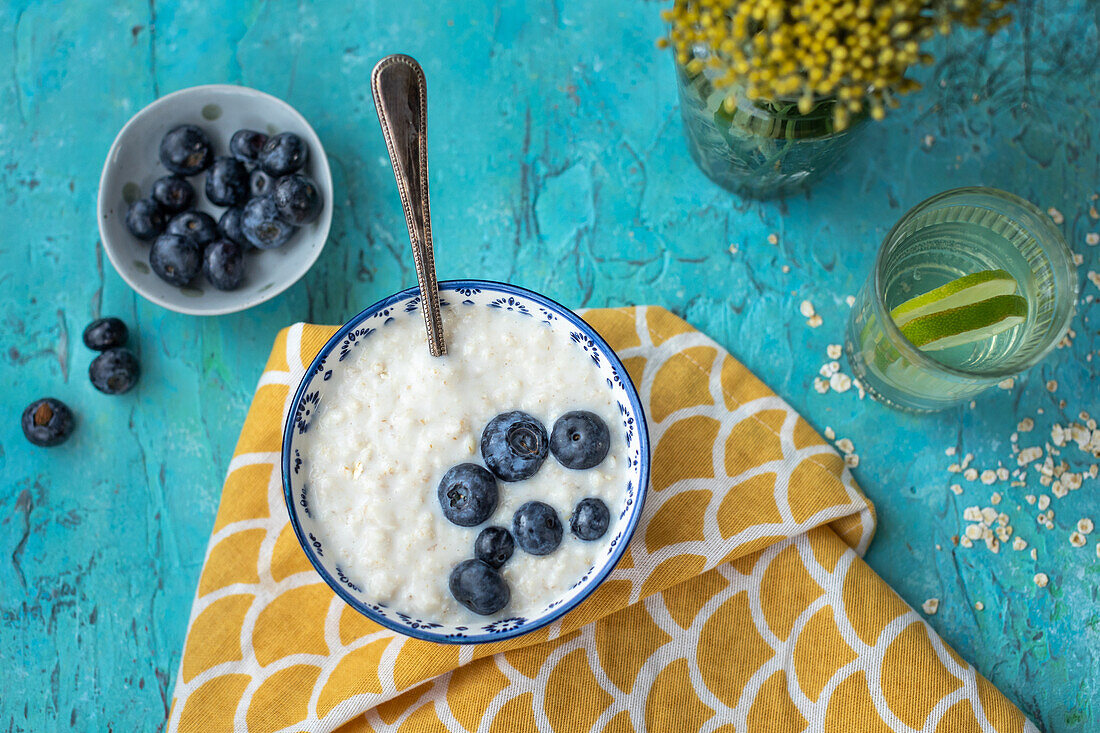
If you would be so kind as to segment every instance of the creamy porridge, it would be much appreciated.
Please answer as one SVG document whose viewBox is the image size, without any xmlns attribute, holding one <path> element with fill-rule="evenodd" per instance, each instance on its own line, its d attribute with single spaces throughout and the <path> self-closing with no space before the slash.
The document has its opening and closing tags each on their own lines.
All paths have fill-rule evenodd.
<svg viewBox="0 0 1100 733">
<path fill-rule="evenodd" d="M 329 395 L 303 442 L 314 515 L 325 536 L 326 551 L 335 554 L 341 569 L 370 599 L 414 617 L 455 624 L 534 614 L 562 595 L 606 552 L 613 532 L 592 531 L 583 522 L 608 507 L 613 523 L 622 507 L 629 471 L 623 424 L 603 377 L 566 333 L 552 331 L 536 320 L 509 311 L 478 307 L 453 306 L 442 309 L 449 354 L 437 359 L 428 354 L 420 312 L 403 313 L 352 348 L 328 386 Z M 498 571 L 511 597 L 501 609 L 479 616 L 455 598 L 451 576 L 457 565 L 475 558 L 475 540 L 487 547 L 502 539 L 499 528 L 477 539 L 489 527 L 503 528 L 516 537 L 514 550 Z M 578 410 L 597 416 L 610 449 L 594 468 L 570 469 L 569 446 L 547 450 L 558 419 Z M 501 466 L 482 453 L 483 434 L 525 421 L 534 418 L 533 433 L 511 432 L 513 442 L 539 441 L 544 458 L 530 477 L 531 465 Z M 471 526 L 461 526 L 444 515 L 454 476 L 495 483 L 496 505 L 477 506 L 469 516 L 450 515 Z M 555 513 L 561 542 L 544 555 L 537 543 L 545 539 Z"/>
</svg>

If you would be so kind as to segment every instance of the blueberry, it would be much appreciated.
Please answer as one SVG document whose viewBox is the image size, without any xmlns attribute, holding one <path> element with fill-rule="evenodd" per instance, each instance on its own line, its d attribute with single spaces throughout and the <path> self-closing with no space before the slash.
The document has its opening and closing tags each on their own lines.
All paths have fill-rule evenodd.
<svg viewBox="0 0 1100 733">
<path fill-rule="evenodd" d="M 272 136 L 267 140 L 258 157 L 259 164 L 265 172 L 272 176 L 279 177 L 296 172 L 305 165 L 308 155 L 308 149 L 304 142 L 296 134 L 285 132 Z"/>
<path fill-rule="evenodd" d="M 491 516 L 497 505 L 498 495 L 496 482 L 492 475 L 483 467 L 470 463 L 464 463 L 450 468 L 443 477 L 438 487 L 437 494 L 444 516 L 453 523 L 460 526 L 472 527 L 484 522 Z"/>
<path fill-rule="evenodd" d="M 187 176 L 196 174 L 208 168 L 213 159 L 212 146 L 206 134 L 195 125 L 180 125 L 169 131 L 160 142 L 159 155 L 162 164 L 171 172 Z"/>
<path fill-rule="evenodd" d="M 135 201 L 130 206 L 125 217 L 126 226 L 133 235 L 139 239 L 148 241 L 156 238 L 165 228 L 165 215 L 159 204 L 153 198 L 146 198 Z"/>
<path fill-rule="evenodd" d="M 191 238 L 174 234 L 164 234 L 156 239 L 150 251 L 150 264 L 155 273 L 163 280 L 173 285 L 184 286 L 191 282 L 202 268 L 202 248 Z"/>
<path fill-rule="evenodd" d="M 505 528 L 491 525 L 480 532 L 474 543 L 474 556 L 494 568 L 500 568 L 512 556 L 514 549 L 514 541 L 510 532 Z"/>
<path fill-rule="evenodd" d="M 599 539 L 606 533 L 610 520 L 610 513 L 606 504 L 601 499 L 589 497 L 582 500 L 577 504 L 570 518 L 570 528 L 573 534 L 582 540 L 590 541 Z"/>
<path fill-rule="evenodd" d="M 244 279 L 245 272 L 243 251 L 240 245 L 226 239 L 217 241 L 206 248 L 203 257 L 203 271 L 209 283 L 217 289 L 224 291 L 236 289 Z"/>
<path fill-rule="evenodd" d="M 152 197 L 165 211 L 174 213 L 186 210 L 192 204 L 194 197 L 194 189 L 188 181 L 178 175 L 169 175 L 156 180 L 153 185 L 152 192 Z"/>
<path fill-rule="evenodd" d="M 268 194 L 250 199 L 244 207 L 242 215 L 242 230 L 245 236 L 252 244 L 261 249 L 270 249 L 279 247 L 285 244 L 296 231 L 295 227 L 282 221 L 278 216 L 278 212 L 273 197 Z"/>
<path fill-rule="evenodd" d="M 235 132 L 230 139 L 229 148 L 230 152 L 237 160 L 247 163 L 255 163 L 260 152 L 268 139 L 267 135 L 257 131 L 242 129 Z"/>
<path fill-rule="evenodd" d="M 548 454 L 548 438 L 544 427 L 536 418 L 522 411 L 513 411 L 498 415 L 491 420 L 484 430 L 481 440 L 481 453 L 487 467 L 503 481 L 512 482 L 528 478 L 536 473 Z"/>
<path fill-rule="evenodd" d="M 454 567 L 449 578 L 449 589 L 454 598 L 464 606 L 475 613 L 482 615 L 492 615 L 507 606 L 510 600 L 510 589 L 499 572 L 481 560 L 473 559 L 463 561 Z"/>
<path fill-rule="evenodd" d="M 588 411 L 572 411 L 561 416 L 554 424 L 550 439 L 550 449 L 556 459 L 565 467 L 571 469 L 589 469 L 601 463 L 606 456 L 610 446 L 610 436 L 607 424 L 598 416 Z"/>
<path fill-rule="evenodd" d="M 217 231 L 221 238 L 230 240 L 245 249 L 250 249 L 252 245 L 245 236 L 242 229 L 242 216 L 243 210 L 239 207 L 233 207 L 227 209 L 220 218 L 217 224 Z"/>
<path fill-rule="evenodd" d="M 83 333 L 83 343 L 90 349 L 101 351 L 111 348 L 125 345 L 128 338 L 128 330 L 124 322 L 114 317 L 107 317 L 97 319 L 88 325 Z"/>
<path fill-rule="evenodd" d="M 55 446 L 65 441 L 73 431 L 74 419 L 71 411 L 62 401 L 52 398 L 43 398 L 33 402 L 23 411 L 21 420 L 23 432 L 28 441 L 37 446 L 46 447 Z"/>
<path fill-rule="evenodd" d="M 164 233 L 182 236 L 192 239 L 202 249 L 217 238 L 217 224 L 209 214 L 196 210 L 191 210 L 178 214 L 172 218 Z"/>
<path fill-rule="evenodd" d="M 136 357 L 130 350 L 115 347 L 104 351 L 93 360 L 89 368 L 89 376 L 92 383 L 99 391 L 111 395 L 124 393 L 130 390 L 136 382 L 140 374 L 140 367 Z"/>
<path fill-rule="evenodd" d="M 248 198 L 249 190 L 249 175 L 243 163 L 235 158 L 229 157 L 216 157 L 206 177 L 205 186 L 206 197 L 212 203 L 219 206 L 236 206 L 243 203 Z"/>
<path fill-rule="evenodd" d="M 513 519 L 513 533 L 516 543 L 527 553 L 535 555 L 546 555 L 554 551 L 560 544 L 563 534 L 563 527 L 555 510 L 547 504 L 537 501 L 528 501 L 515 512 Z"/>
<path fill-rule="evenodd" d="M 272 193 L 276 180 L 258 168 L 251 172 L 249 182 L 251 197 L 257 197 L 265 194 Z"/>
<path fill-rule="evenodd" d="M 274 188 L 273 196 L 281 218 L 288 223 L 298 226 L 314 221 L 318 216 L 322 207 L 322 201 L 320 193 L 313 181 L 307 177 L 300 174 L 293 174 L 279 179 Z"/>
</svg>

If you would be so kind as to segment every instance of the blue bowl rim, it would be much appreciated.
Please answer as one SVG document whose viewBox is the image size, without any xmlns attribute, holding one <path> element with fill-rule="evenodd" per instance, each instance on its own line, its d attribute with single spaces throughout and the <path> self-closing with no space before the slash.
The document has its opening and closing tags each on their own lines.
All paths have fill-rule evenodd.
<svg viewBox="0 0 1100 733">
<path fill-rule="evenodd" d="M 637 419 L 641 466 L 637 497 L 622 541 L 602 568 L 596 573 L 582 593 L 531 623 L 506 631 L 451 638 L 435 634 L 428 630 L 410 627 L 377 613 L 347 593 L 317 560 L 305 535 L 296 511 L 290 483 L 291 422 L 321 360 L 331 352 L 346 334 L 367 318 L 390 306 L 419 294 L 419 288 L 414 286 L 389 296 L 368 307 L 347 321 L 324 345 L 308 366 L 288 410 L 283 430 L 281 465 L 284 499 L 290 520 L 299 543 L 314 569 L 341 600 L 374 622 L 404 635 L 430 642 L 450 644 L 470 644 L 495 642 L 526 635 L 555 621 L 579 605 L 595 591 L 618 564 L 633 537 L 642 514 L 649 486 L 650 450 L 647 420 L 636 388 L 620 358 L 596 330 L 572 311 L 546 296 L 512 284 L 488 280 L 462 279 L 438 282 L 439 290 L 457 290 L 461 288 L 481 288 L 524 297 L 544 305 L 582 331 L 598 345 L 621 376 L 628 399 Z"/>
</svg>

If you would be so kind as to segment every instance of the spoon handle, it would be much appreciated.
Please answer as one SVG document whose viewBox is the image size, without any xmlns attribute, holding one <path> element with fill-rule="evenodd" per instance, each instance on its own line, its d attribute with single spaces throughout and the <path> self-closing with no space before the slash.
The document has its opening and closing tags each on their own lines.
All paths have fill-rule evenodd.
<svg viewBox="0 0 1100 733">
<path fill-rule="evenodd" d="M 401 53 L 384 57 L 372 70 L 371 86 L 376 108 L 397 183 L 411 241 L 430 351 L 433 356 L 441 356 L 446 353 L 434 259 L 430 219 L 426 137 L 426 83 L 423 70 L 413 58 Z"/>
</svg>

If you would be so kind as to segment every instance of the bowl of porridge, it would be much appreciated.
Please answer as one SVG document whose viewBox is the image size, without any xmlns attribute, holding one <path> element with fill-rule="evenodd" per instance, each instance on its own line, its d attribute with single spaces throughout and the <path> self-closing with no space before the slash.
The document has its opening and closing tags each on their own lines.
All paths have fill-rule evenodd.
<svg viewBox="0 0 1100 733">
<path fill-rule="evenodd" d="M 309 366 L 295 394 L 285 423 L 282 458 L 284 496 L 295 533 L 316 571 L 345 602 L 379 624 L 414 637 L 437 642 L 476 643 L 515 637 L 548 624 L 578 605 L 607 577 L 623 554 L 641 515 L 649 475 L 649 445 L 643 411 L 636 391 L 618 357 L 593 329 L 570 310 L 536 293 L 496 282 L 465 280 L 439 283 L 447 355 L 432 358 L 426 344 L 418 289 L 412 288 L 385 299 L 356 315 L 329 340 Z"/>
</svg>

